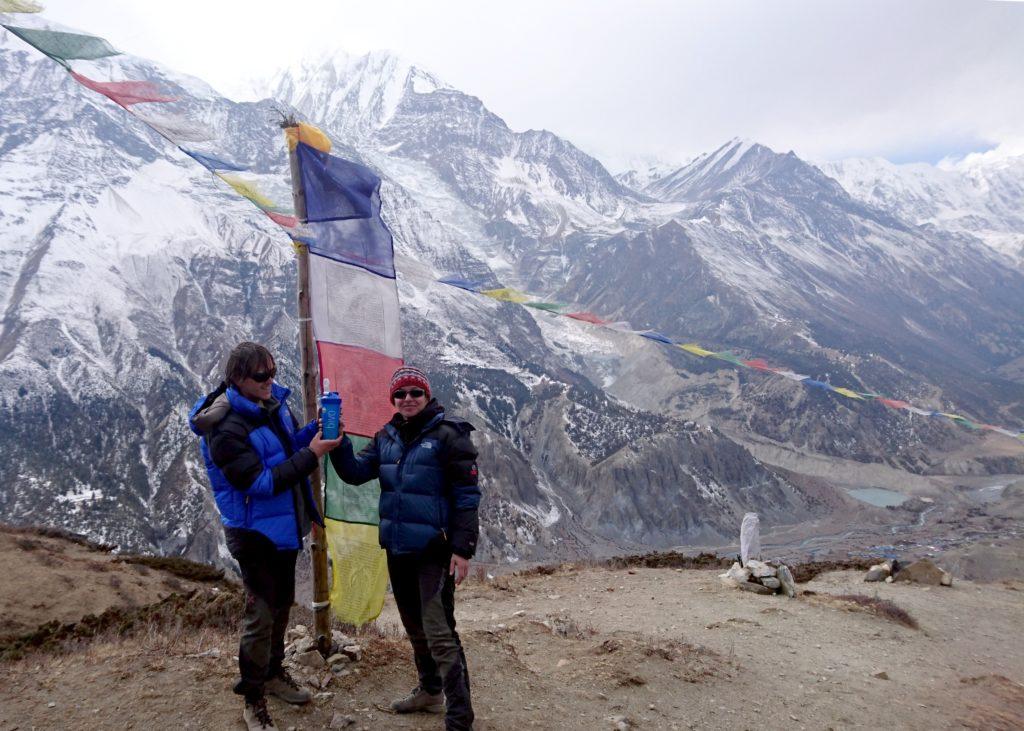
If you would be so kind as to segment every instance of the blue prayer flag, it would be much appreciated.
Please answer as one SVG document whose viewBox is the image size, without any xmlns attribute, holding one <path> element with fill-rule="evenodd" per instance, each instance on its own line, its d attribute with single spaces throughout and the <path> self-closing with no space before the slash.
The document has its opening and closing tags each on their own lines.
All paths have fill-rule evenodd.
<svg viewBox="0 0 1024 731">
<path fill-rule="evenodd" d="M 313 223 L 361 218 L 368 218 L 374 215 L 374 200 L 378 195 L 380 179 L 370 168 L 333 156 L 300 142 L 296 148 L 306 207 L 306 220 Z"/>
<path fill-rule="evenodd" d="M 392 235 L 380 218 L 380 198 L 375 195 L 372 202 L 372 213 L 370 217 L 307 223 L 290 230 L 289 235 L 295 240 L 307 245 L 311 253 L 359 267 L 388 278 L 395 278 L 393 243 Z"/>
<path fill-rule="evenodd" d="M 179 146 L 181 151 L 212 172 L 219 170 L 232 171 L 246 171 L 246 167 L 227 162 L 206 154 L 188 150 Z"/>
<path fill-rule="evenodd" d="M 825 390 L 832 390 L 832 386 L 828 383 L 808 378 L 801 381 L 804 385 Z"/>
<path fill-rule="evenodd" d="M 671 339 L 659 332 L 651 330 L 648 331 L 644 331 L 639 333 L 641 336 L 655 341 L 670 345 L 676 344 Z"/>
<path fill-rule="evenodd" d="M 447 277 L 437 280 L 441 283 L 456 287 L 471 292 L 479 293 L 482 286 L 481 282 L 467 280 L 456 277 Z"/>
</svg>

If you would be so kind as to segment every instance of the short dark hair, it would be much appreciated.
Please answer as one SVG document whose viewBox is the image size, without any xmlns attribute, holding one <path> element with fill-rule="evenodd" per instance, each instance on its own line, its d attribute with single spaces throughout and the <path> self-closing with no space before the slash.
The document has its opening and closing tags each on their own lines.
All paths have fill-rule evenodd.
<svg viewBox="0 0 1024 731">
<path fill-rule="evenodd" d="M 242 380 L 255 374 L 266 364 L 274 365 L 275 361 L 269 350 L 262 345 L 249 341 L 244 341 L 235 346 L 228 356 L 224 370 L 227 383 L 236 385 Z"/>
</svg>

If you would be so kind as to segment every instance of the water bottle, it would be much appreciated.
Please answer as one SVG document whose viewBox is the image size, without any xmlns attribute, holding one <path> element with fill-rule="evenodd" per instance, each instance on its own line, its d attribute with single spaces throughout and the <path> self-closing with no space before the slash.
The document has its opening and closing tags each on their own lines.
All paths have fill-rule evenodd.
<svg viewBox="0 0 1024 731">
<path fill-rule="evenodd" d="M 338 439 L 340 431 L 340 422 L 342 406 L 342 400 L 338 392 L 326 391 L 329 386 L 329 381 L 325 380 L 324 384 L 325 390 L 320 400 L 321 406 L 322 438 L 326 440 Z"/>
</svg>

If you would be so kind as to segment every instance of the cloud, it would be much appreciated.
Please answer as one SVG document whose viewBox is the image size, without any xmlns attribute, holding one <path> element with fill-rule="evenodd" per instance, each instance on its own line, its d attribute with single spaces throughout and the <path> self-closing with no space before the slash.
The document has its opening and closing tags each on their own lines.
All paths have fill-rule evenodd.
<svg viewBox="0 0 1024 731">
<path fill-rule="evenodd" d="M 480 99 L 516 129 L 547 128 L 608 159 L 646 155 L 681 161 L 738 135 L 818 160 L 853 155 L 881 155 L 894 159 L 935 158 L 993 147 L 1024 128 L 1024 6 L 1019 2 L 962 2 L 958 0 L 859 0 L 823 3 L 813 0 L 744 0 L 684 3 L 667 0 L 521 0 L 514 4 L 469 2 L 413 3 L 384 0 L 362 4 L 307 0 L 293 9 L 279 2 L 218 3 L 193 0 L 143 5 L 125 0 L 49 0 L 46 15 L 107 37 L 124 48 L 201 77 L 223 91 L 240 91 L 253 76 L 267 76 L 307 54 L 340 47 L 352 53 L 387 47 Z"/>
</svg>

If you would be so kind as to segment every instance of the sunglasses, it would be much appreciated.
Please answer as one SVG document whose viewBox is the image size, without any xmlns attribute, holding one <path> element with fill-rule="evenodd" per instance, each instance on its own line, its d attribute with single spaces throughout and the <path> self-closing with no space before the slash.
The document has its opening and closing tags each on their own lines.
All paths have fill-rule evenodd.
<svg viewBox="0 0 1024 731">
<path fill-rule="evenodd" d="M 249 376 L 252 380 L 258 383 L 263 383 L 270 379 L 274 378 L 276 375 L 276 367 L 266 371 L 259 371 Z"/>
<path fill-rule="evenodd" d="M 392 400 L 403 400 L 407 395 L 413 398 L 420 398 L 424 396 L 426 392 L 423 389 L 415 388 L 407 391 L 405 390 L 397 390 L 392 393 Z"/>
</svg>

